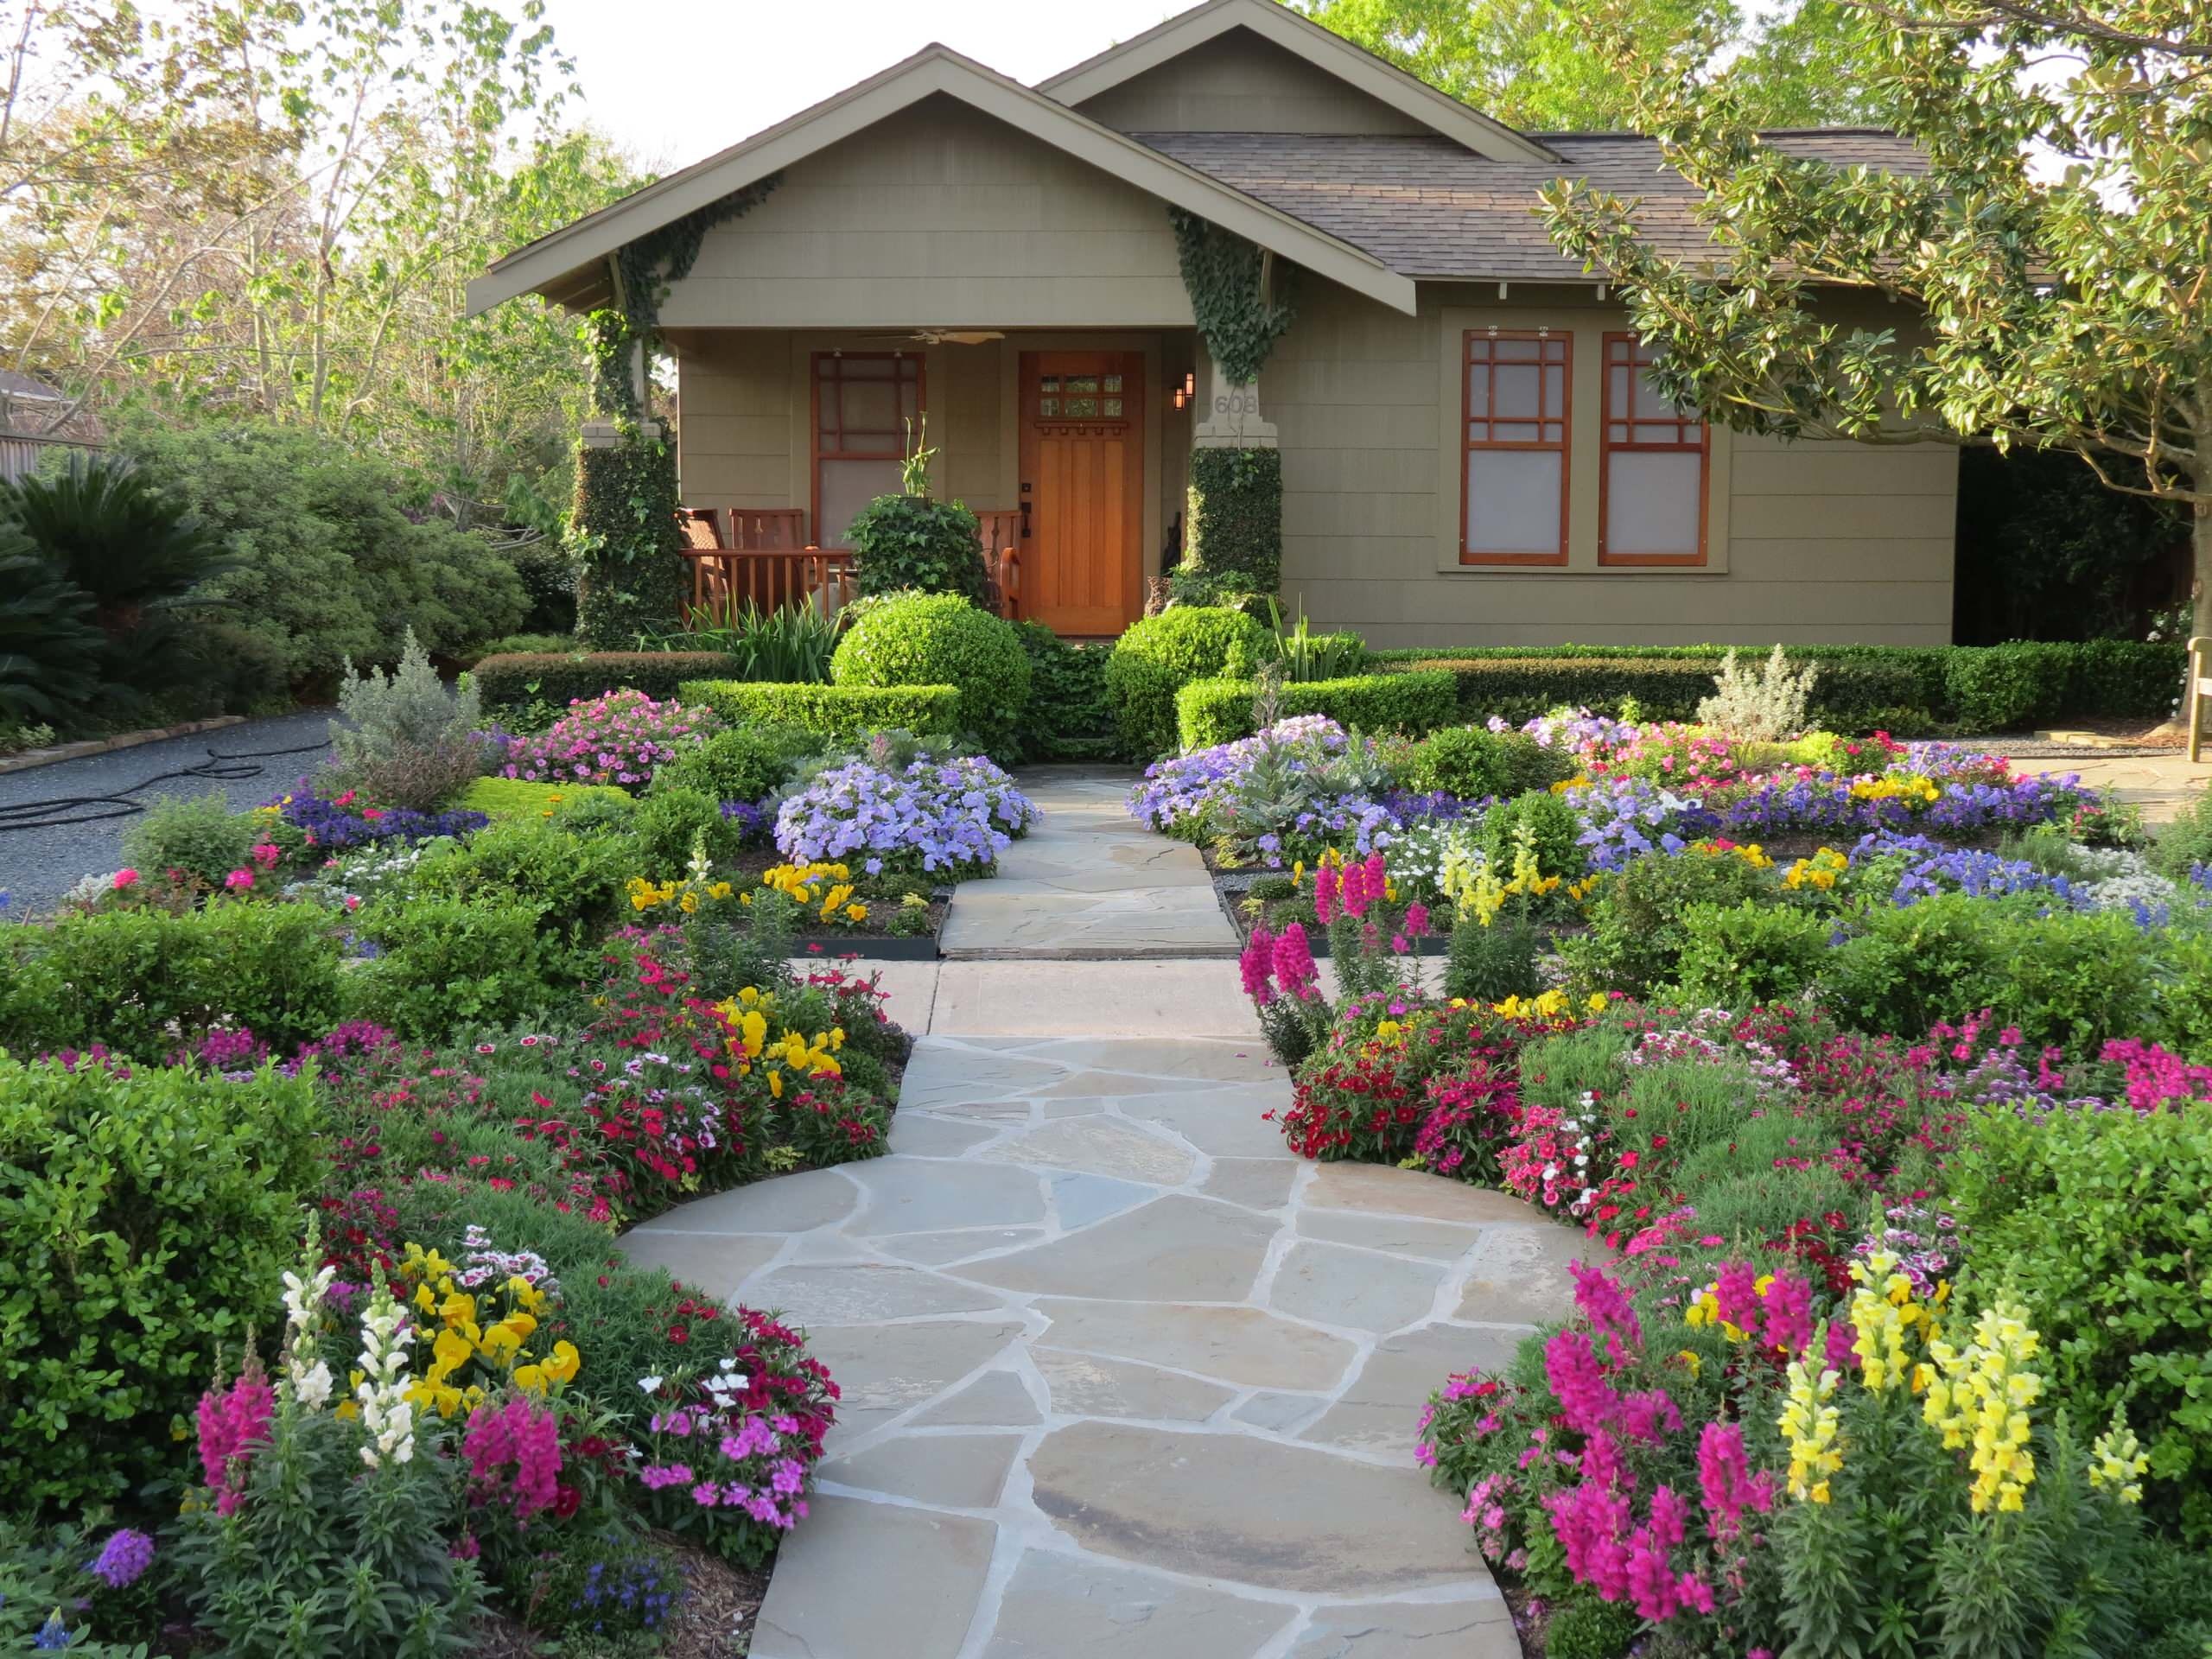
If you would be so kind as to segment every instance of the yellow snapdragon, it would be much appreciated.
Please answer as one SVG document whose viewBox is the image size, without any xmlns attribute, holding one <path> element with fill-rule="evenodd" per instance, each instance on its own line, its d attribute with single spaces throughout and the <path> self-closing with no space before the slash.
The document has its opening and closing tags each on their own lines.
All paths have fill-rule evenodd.
<svg viewBox="0 0 2212 1659">
<path fill-rule="evenodd" d="M 2143 1496 L 2142 1477 L 2149 1471 L 2149 1459 L 2125 1418 L 2123 1409 L 2116 1406 L 2109 1428 L 2091 1443 L 2088 1478 L 2093 1488 L 2111 1491 L 2121 1503 L 2139 1503 Z"/>
<path fill-rule="evenodd" d="M 1948 1449 L 1967 1448 L 1974 1482 L 1968 1498 L 1974 1512 L 2020 1510 L 2036 1471 L 2028 1410 L 2042 1393 L 2042 1378 L 2029 1366 L 2040 1349 L 2039 1338 L 2017 1306 L 2001 1301 L 1984 1311 L 1976 1320 L 1973 1340 L 1962 1351 L 1937 1338 L 1928 1344 L 1934 1364 L 1923 1410 L 1927 1421 L 1941 1432 Z"/>
<path fill-rule="evenodd" d="M 1806 1359 L 1791 1360 L 1788 1367 L 1785 1403 L 1777 1422 L 1789 1450 L 1788 1490 L 1795 1498 L 1823 1503 L 1830 1501 L 1829 1478 L 1842 1468 L 1839 1409 L 1832 1402 L 1840 1377 L 1835 1370 L 1823 1368 L 1815 1372 Z"/>
</svg>

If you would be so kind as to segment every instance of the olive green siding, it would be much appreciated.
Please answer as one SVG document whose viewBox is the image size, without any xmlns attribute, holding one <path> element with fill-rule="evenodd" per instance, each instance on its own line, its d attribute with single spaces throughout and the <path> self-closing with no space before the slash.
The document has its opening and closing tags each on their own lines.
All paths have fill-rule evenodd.
<svg viewBox="0 0 2212 1659">
<path fill-rule="evenodd" d="M 1240 29 L 1205 42 L 1077 106 L 1085 115 L 1120 131 L 1245 131 L 1420 136 L 1431 128 L 1348 85 L 1281 47 Z"/>
</svg>

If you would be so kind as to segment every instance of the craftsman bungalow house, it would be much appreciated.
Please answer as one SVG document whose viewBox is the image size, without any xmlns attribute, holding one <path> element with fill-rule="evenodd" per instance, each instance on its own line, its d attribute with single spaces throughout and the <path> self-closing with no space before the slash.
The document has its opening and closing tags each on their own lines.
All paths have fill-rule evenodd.
<svg viewBox="0 0 2212 1659">
<path fill-rule="evenodd" d="M 1603 286 L 1554 250 L 1533 210 L 1544 181 L 1581 176 L 1642 200 L 1643 233 L 1693 252 L 1705 245 L 1687 187 L 1637 135 L 1516 132 L 1268 0 L 1212 0 L 1032 88 L 935 45 L 811 109 L 511 254 L 470 286 L 473 309 L 532 292 L 569 308 L 607 303 L 624 245 L 772 176 L 763 200 L 709 231 L 658 312 L 677 369 L 680 489 L 690 506 L 782 511 L 810 542 L 833 548 L 857 508 L 897 485 L 902 417 L 927 412 L 936 491 L 1019 524 L 1023 611 L 1071 634 L 1117 632 L 1176 545 L 1193 444 L 1279 444 L 1283 468 L 1284 596 L 1322 625 L 1356 626 L 1374 644 L 1750 641 L 1942 643 L 1949 637 L 1956 459 L 1950 448 L 1764 441 L 1710 427 L 1656 400 L 1636 371 L 1640 346 Z M 1234 232 L 1296 270 L 1295 318 L 1249 391 L 1216 384 L 1179 272 L 1171 206 Z M 1793 151 L 1846 164 L 1912 165 L 1910 150 L 1883 133 L 1837 130 L 1778 135 Z M 1839 315 L 1878 302 L 1840 294 Z"/>
</svg>

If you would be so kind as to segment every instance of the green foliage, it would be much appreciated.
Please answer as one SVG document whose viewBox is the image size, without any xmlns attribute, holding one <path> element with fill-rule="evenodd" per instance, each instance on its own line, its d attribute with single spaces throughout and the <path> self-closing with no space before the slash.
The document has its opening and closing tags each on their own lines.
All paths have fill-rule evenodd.
<svg viewBox="0 0 2212 1659">
<path fill-rule="evenodd" d="M 1493 869 L 1510 870 L 1515 861 L 1516 837 L 1525 825 L 1533 840 L 1533 849 L 1541 875 L 1572 880 L 1582 875 L 1587 860 L 1579 841 L 1580 822 L 1564 798 L 1548 790 L 1533 790 L 1492 807 L 1481 820 L 1480 847 Z"/>
<path fill-rule="evenodd" d="M 1444 984 L 1446 995 L 1484 1002 L 1497 1002 L 1511 996 L 1532 997 L 1543 988 L 1537 964 L 1542 940 L 1535 928 L 1516 918 L 1501 915 L 1486 925 L 1472 917 L 1458 918 L 1452 929 Z"/>
<path fill-rule="evenodd" d="M 2212 792 L 2200 791 L 2178 810 L 2171 823 L 2159 831 L 2150 852 L 2152 863 L 2163 873 L 2174 877 L 2184 877 L 2192 867 L 2200 863 L 2212 864 Z"/>
<path fill-rule="evenodd" d="M 1579 988 L 1642 996 L 1675 980 L 1680 957 L 1692 940 L 1686 919 L 1693 908 L 1727 911 L 1770 893 L 1772 880 L 1740 857 L 1691 853 L 1678 856 L 1650 856 L 1631 859 L 1620 873 L 1605 878 L 1589 906 L 1590 932 L 1566 942 L 1564 950 Z"/>
<path fill-rule="evenodd" d="M 495 823 L 505 818 L 535 819 L 550 817 L 563 809 L 591 801 L 613 804 L 626 816 L 634 799 L 626 789 L 614 785 L 547 784 L 499 777 L 477 778 L 452 804 L 457 809 L 482 812 Z"/>
<path fill-rule="evenodd" d="M 184 1523 L 181 1554 L 196 1624 L 237 1659 L 288 1659 L 310 1653 L 333 1659 L 429 1659 L 467 1651 L 482 1590 L 475 1562 L 455 1559 L 450 1537 L 467 1510 L 467 1465 L 461 1458 L 423 1445 L 405 1463 L 388 1459 L 364 1472 L 362 1428 L 353 1421 L 280 1402 L 269 1438 L 247 1461 L 242 1503 L 227 1516 L 209 1506 L 195 1511 Z M 415 1432 L 418 1440 L 438 1436 L 440 1426 L 425 1412 Z"/>
<path fill-rule="evenodd" d="M 664 643 L 693 652 L 724 652 L 736 661 L 735 677 L 761 681 L 827 683 L 842 621 L 807 602 L 763 611 L 748 597 L 741 606 L 727 599 L 721 607 L 693 611 L 685 631 Z"/>
<path fill-rule="evenodd" d="M 679 626 L 681 605 L 689 595 L 690 575 L 677 521 L 677 455 L 672 437 L 652 427 L 624 423 L 609 447 L 577 446 L 575 495 L 570 518 L 570 544 L 577 569 L 577 632 L 580 641 L 594 651 L 615 651 L 645 635 L 664 632 Z"/>
<path fill-rule="evenodd" d="M 237 1083 L 187 1069 L 16 1062 L 0 1055 L 0 1485 L 16 1507 L 65 1509 L 120 1497 L 180 1461 L 172 1425 L 187 1414 L 219 1361 L 236 1359 L 248 1328 L 266 1306 L 270 1285 L 294 1253 L 296 1205 L 316 1178 L 319 1116 L 311 1081 L 264 1072 Z"/>
<path fill-rule="evenodd" d="M 1519 733 L 1495 733 L 1477 726 L 1452 726 L 1435 732 L 1412 746 L 1398 772 L 1399 780 L 1406 788 L 1424 792 L 1446 791 L 1467 799 L 1510 798 L 1560 780 L 1565 774 L 1554 753 Z"/>
<path fill-rule="evenodd" d="M 2064 678 L 2045 674 L 2044 655 L 2031 646 L 2011 645 L 1950 654 L 1946 660 L 1946 693 L 1961 726 L 1976 732 L 2000 732 L 2018 729 L 2037 718 L 2048 718 L 2063 711 L 2066 687 Z"/>
<path fill-rule="evenodd" d="M 330 723 L 336 778 L 382 806 L 433 811 L 457 796 L 481 771 L 481 753 L 472 735 L 480 720 L 479 694 L 473 681 L 449 692 L 410 630 L 405 634 L 398 667 L 385 675 L 369 666 L 357 679 L 348 659 L 338 690 L 340 720 Z"/>
<path fill-rule="evenodd" d="M 264 839 L 259 821 L 251 814 L 232 812 L 226 795 L 218 791 L 197 797 L 163 797 L 128 823 L 120 839 L 125 863 L 144 873 L 159 873 L 175 868 L 218 889 L 229 872 L 249 866 L 251 849 Z"/>
<path fill-rule="evenodd" d="M 1979 1112 L 1964 1148 L 1948 1171 L 1951 1205 L 1972 1244 L 1972 1285 L 1980 1296 L 2011 1295 L 2023 1301 L 2050 1356 L 2049 1373 L 2059 1399 L 2082 1421 L 2100 1426 L 2120 1406 L 2152 1460 L 2145 1503 L 2153 1514 L 2180 1522 L 2193 1544 L 2212 1542 L 2212 1105 L 2186 1100 L 2144 1115 L 2126 1109 L 2024 1116 L 2000 1107 Z"/>
<path fill-rule="evenodd" d="M 960 692 L 960 727 L 976 734 L 986 750 L 1003 759 L 1019 753 L 1021 721 L 1030 696 L 1031 660 L 1014 626 L 951 594 L 893 596 L 870 607 L 847 632 L 833 659 L 833 681 L 840 687 L 956 686 Z"/>
<path fill-rule="evenodd" d="M 99 1556 L 101 1545 L 73 1524 L 35 1529 L 22 1521 L 0 1519 L 0 1653 L 35 1651 L 41 1634 L 49 1649 L 63 1647 L 50 1625 L 67 1635 L 67 1650 L 85 1659 L 146 1659 L 148 1649 L 143 1643 L 125 1644 L 94 1635 L 96 1628 L 114 1631 L 118 1623 L 143 1625 L 148 1579 L 117 1592 L 88 1570 Z"/>
<path fill-rule="evenodd" d="M 63 918 L 49 927 L 15 927 L 0 935 L 0 1047 L 21 1054 L 99 1044 L 149 1064 L 195 1042 L 211 1026 L 246 1027 L 279 1053 L 326 1033 L 339 1013 L 338 947 L 324 916 L 308 906 L 216 899 L 201 911 L 177 916 L 150 910 L 124 910 Z"/>
<path fill-rule="evenodd" d="M 1396 673 L 1282 684 L 1274 701 L 1279 717 L 1321 714 L 1362 732 L 1420 734 L 1446 724 L 1456 717 L 1456 692 L 1449 676 L 1441 673 Z M 1255 728 L 1255 701 L 1259 687 L 1252 681 L 1211 678 L 1185 684 L 1175 696 L 1179 736 L 1185 752 L 1250 735 Z"/>
<path fill-rule="evenodd" d="M 705 705 L 734 723 L 796 728 L 829 744 L 850 744 L 873 730 L 894 728 L 930 735 L 950 736 L 962 726 L 960 689 L 949 684 L 886 686 L 759 683 L 721 680 L 685 682 L 678 690 L 682 702 Z"/>
<path fill-rule="evenodd" d="M 741 801 L 757 804 L 785 785 L 795 763 L 821 752 L 821 740 L 799 727 L 763 724 L 736 727 L 715 734 L 656 771 L 650 793 L 676 787 L 702 792 L 715 802 Z"/>
<path fill-rule="evenodd" d="M 493 823 L 461 842 L 439 843 L 424 849 L 405 884 L 404 906 L 423 900 L 450 900 L 470 906 L 521 906 L 535 912 L 541 976 L 556 985 L 594 976 L 600 969 L 602 938 L 620 912 L 620 899 L 628 878 L 640 873 L 640 852 L 634 836 L 644 810 L 626 810 L 620 833 L 594 832 L 579 827 L 565 809 L 556 807 L 552 817 L 517 817 Z M 385 937 L 372 913 L 369 938 Z M 596 792 L 580 789 L 575 795 L 588 799 Z"/>
<path fill-rule="evenodd" d="M 1280 679 L 1287 683 L 1347 678 L 1363 671 L 1367 656 L 1364 639 L 1355 632 L 1315 632 L 1301 608 L 1294 624 L 1286 629 L 1278 603 L 1272 594 L 1262 595 L 1269 632 L 1268 639 L 1255 655 L 1249 656 L 1241 650 L 1234 653 L 1227 667 L 1232 677 L 1255 678 L 1263 667 L 1272 667 Z"/>
<path fill-rule="evenodd" d="M 1213 580 L 1229 588 L 1271 596 L 1280 586 L 1282 545 L 1282 494 L 1281 451 L 1274 448 L 1206 448 L 1192 451 L 1189 471 L 1186 548 L 1181 572 Z"/>
<path fill-rule="evenodd" d="M 19 527 L 0 520 L 0 590 L 8 593 L 8 603 L 0 608 L 0 721 L 67 721 L 87 709 L 99 686 L 98 666 L 105 639 L 93 625 L 91 596 L 49 565 Z"/>
<path fill-rule="evenodd" d="M 1267 262 L 1257 245 L 1172 205 L 1167 211 L 1176 239 L 1180 273 L 1198 327 L 1223 378 L 1232 386 L 1248 386 L 1255 381 L 1273 346 L 1294 321 L 1292 266 L 1275 265 L 1272 289 L 1263 284 Z"/>
<path fill-rule="evenodd" d="M 1808 910 L 1747 899 L 1731 909 L 1708 903 L 1695 905 L 1681 916 L 1679 927 L 1686 940 L 1674 972 L 1687 1006 L 1736 1007 L 1789 1001 L 1799 996 L 1818 973 L 1829 947 L 1833 922 Z"/>
<path fill-rule="evenodd" d="M 511 1024 L 553 1003 L 556 995 L 547 976 L 549 954 L 537 938 L 539 907 L 532 903 L 471 902 L 456 899 L 416 898 L 396 903 L 372 903 L 355 914 L 357 930 L 379 953 L 346 977 L 346 996 L 348 1016 L 375 1021 L 415 1040 L 442 1041 L 465 1027 Z"/>
<path fill-rule="evenodd" d="M 1073 643 L 1061 639 L 1048 626 L 1032 620 L 1014 624 L 1031 661 L 1032 690 L 1024 739 L 1035 759 L 1061 760 L 1102 759 L 1110 754 L 1116 746 L 1103 682 L 1110 645 L 1098 640 Z"/>
<path fill-rule="evenodd" d="M 979 607 L 985 603 L 988 588 L 979 524 L 975 515 L 958 502 L 942 502 L 916 494 L 894 494 L 878 497 L 854 518 L 845 537 L 855 552 L 855 582 L 860 594 L 873 596 L 910 591 L 957 595 Z"/>
<path fill-rule="evenodd" d="M 303 429 L 257 423 L 171 429 L 146 423 L 127 426 L 117 447 L 143 476 L 193 509 L 225 550 L 226 568 L 198 588 L 197 595 L 223 601 L 229 623 L 271 652 L 283 681 L 327 683 L 346 658 L 374 664 L 394 662 L 410 628 L 427 651 L 443 653 L 520 626 L 529 603 L 512 566 L 480 537 L 435 519 L 416 521 L 404 509 L 399 480 L 389 467 Z"/>
<path fill-rule="evenodd" d="M 521 653 L 495 655 L 480 659 L 470 672 L 486 709 L 494 713 L 539 702 L 564 709 L 572 701 L 588 701 L 625 688 L 639 690 L 657 701 L 682 700 L 677 688 L 687 680 L 743 678 L 744 661 L 728 652 L 718 651 L 610 651 L 554 654 Z"/>
<path fill-rule="evenodd" d="M 743 832 L 738 824 L 723 817 L 717 798 L 700 789 L 677 785 L 661 787 L 658 783 L 639 804 L 632 821 L 639 871 L 665 878 L 684 868 L 696 848 L 702 848 L 709 859 L 720 863 L 735 858 L 743 849 Z"/>
<path fill-rule="evenodd" d="M 1223 675 L 1237 650 L 1256 654 L 1264 650 L 1268 631 L 1262 622 L 1236 609 L 1180 606 L 1133 623 L 1116 641 L 1109 657 L 1104 678 L 1106 693 L 1124 752 L 1133 759 L 1147 760 L 1175 750 L 1178 738 L 1176 694 L 1192 681 Z"/>
<path fill-rule="evenodd" d="M 1573 1596 L 1553 1608 L 1543 1626 L 1546 1659 L 1614 1659 L 1630 1649 L 1637 1630 L 1636 1619 L 1626 1609 L 1599 1599 L 1592 1594 Z"/>
<path fill-rule="evenodd" d="M 1551 0 L 1533 6 L 1480 0 L 1299 0 L 1298 8 L 1330 29 L 1491 117 L 1528 132 L 1638 131 L 1635 105 L 1616 67 L 1580 25 L 1580 13 Z M 1748 119 L 1767 129 L 1862 124 L 1875 115 L 1853 14 L 1842 8 L 1796 5 L 1770 12 L 1725 0 L 1636 0 L 1623 14 L 1636 39 L 1649 49 L 1686 48 L 1713 67 L 1725 61 Z"/>
</svg>

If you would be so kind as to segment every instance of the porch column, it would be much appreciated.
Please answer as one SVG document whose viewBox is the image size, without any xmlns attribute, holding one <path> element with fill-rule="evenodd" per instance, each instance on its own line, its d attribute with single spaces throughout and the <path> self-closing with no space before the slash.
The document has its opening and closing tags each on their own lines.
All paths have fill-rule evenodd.
<svg viewBox="0 0 2212 1659">
<path fill-rule="evenodd" d="M 1229 382 L 1212 357 L 1202 329 L 1198 332 L 1197 365 L 1201 418 L 1193 429 L 1192 443 L 1196 448 L 1237 448 L 1273 449 L 1279 446 L 1277 426 L 1262 418 L 1256 381 L 1241 385 Z"/>
</svg>

